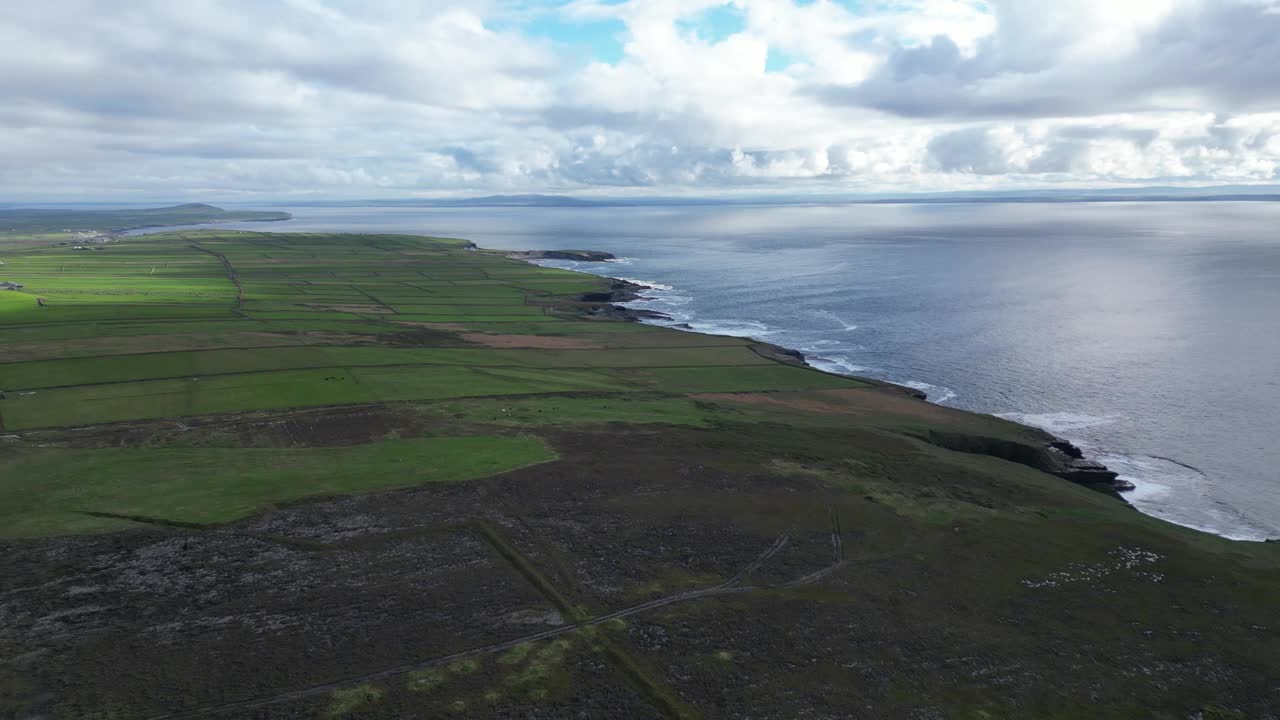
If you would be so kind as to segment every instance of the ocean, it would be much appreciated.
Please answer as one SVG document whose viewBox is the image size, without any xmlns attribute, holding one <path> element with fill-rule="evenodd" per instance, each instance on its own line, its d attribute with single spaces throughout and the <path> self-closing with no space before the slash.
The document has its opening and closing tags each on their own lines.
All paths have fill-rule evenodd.
<svg viewBox="0 0 1280 720">
<path fill-rule="evenodd" d="M 637 306 L 661 311 L 699 331 L 748 336 L 801 350 L 821 369 L 888 380 L 924 390 L 935 403 L 1016 419 L 1071 439 L 1138 487 L 1128 498 L 1142 511 L 1174 522 L 1237 539 L 1280 537 L 1280 270 L 1280 204 L 1260 202 L 945 204 L 584 208 L 277 208 L 295 213 L 294 221 L 232 225 L 248 230 L 417 233 L 466 238 L 493 249 L 601 249 L 621 258 L 606 264 L 551 262 L 560 267 L 635 280 L 654 288 Z"/>
</svg>

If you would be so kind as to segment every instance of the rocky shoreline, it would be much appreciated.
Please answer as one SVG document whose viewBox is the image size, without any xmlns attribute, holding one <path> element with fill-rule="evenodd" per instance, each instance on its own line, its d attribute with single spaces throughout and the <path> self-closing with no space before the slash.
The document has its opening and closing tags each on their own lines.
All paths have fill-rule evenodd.
<svg viewBox="0 0 1280 720">
<path fill-rule="evenodd" d="M 506 258 L 524 260 L 538 260 L 543 259 L 576 261 L 583 262 L 604 262 L 618 259 L 612 253 L 595 251 L 561 250 L 537 250 L 535 251 L 507 251 L 502 253 Z"/>
<path fill-rule="evenodd" d="M 930 437 L 931 442 L 955 450 L 995 456 L 1029 466 L 1071 482 L 1108 495 L 1127 503 L 1121 494 L 1135 489 L 1133 484 L 1123 479 L 1103 464 L 1087 458 L 1081 449 L 1072 443 L 1040 429 L 1028 427 L 1038 442 L 1038 446 L 1018 443 L 1009 443 L 986 438 L 972 438 Z M 608 290 L 584 295 L 578 299 L 588 307 L 586 314 L 590 318 L 632 322 L 657 321 L 671 322 L 675 319 L 661 312 L 627 307 L 621 304 L 644 299 L 648 286 L 616 278 L 606 278 L 610 283 Z M 611 253 L 595 251 L 527 251 L 504 253 L 507 258 L 526 260 L 569 260 L 579 262 L 607 262 L 617 258 Z M 819 372 L 828 372 L 812 366 L 801 351 L 758 341 L 758 351 L 777 361 L 806 367 Z M 928 401 L 928 394 L 920 390 L 873 380 L 877 384 L 890 386 L 922 401 Z M 686 324 L 673 326 L 682 329 L 693 329 Z"/>
</svg>

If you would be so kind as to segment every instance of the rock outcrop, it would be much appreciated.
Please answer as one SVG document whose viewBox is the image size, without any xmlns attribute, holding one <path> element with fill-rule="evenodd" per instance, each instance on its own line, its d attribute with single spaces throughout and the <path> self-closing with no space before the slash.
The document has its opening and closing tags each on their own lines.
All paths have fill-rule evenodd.
<svg viewBox="0 0 1280 720">
<path fill-rule="evenodd" d="M 561 250 L 537 250 L 535 251 L 522 251 L 506 252 L 505 256 L 512 259 L 529 260 L 549 259 L 554 260 L 565 260 L 581 262 L 604 262 L 617 259 L 613 254 L 599 251 Z"/>
<path fill-rule="evenodd" d="M 992 456 L 1031 467 L 1099 492 L 1121 499 L 1120 492 L 1133 489 L 1132 484 L 1122 480 L 1103 464 L 1085 458 L 1084 453 L 1075 445 L 1042 431 L 1034 431 L 1027 441 L 939 432 L 933 431 L 925 439 L 934 444 L 951 450 Z"/>
</svg>

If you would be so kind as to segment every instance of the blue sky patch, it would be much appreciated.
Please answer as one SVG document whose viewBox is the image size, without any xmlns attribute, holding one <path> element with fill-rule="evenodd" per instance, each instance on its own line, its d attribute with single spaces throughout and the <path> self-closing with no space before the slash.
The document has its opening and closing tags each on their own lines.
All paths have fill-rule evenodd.
<svg viewBox="0 0 1280 720">
<path fill-rule="evenodd" d="M 580 66 L 593 61 L 615 64 L 623 58 L 627 32 L 625 24 L 619 19 L 582 20 L 572 20 L 556 10 L 554 5 L 549 5 L 524 22 L 506 22 L 490 24 L 493 29 L 503 31 L 517 31 L 529 37 L 549 40 L 567 51 L 569 57 Z"/>
<path fill-rule="evenodd" d="M 677 24 L 682 32 L 695 35 L 701 40 L 710 44 L 719 43 L 731 36 L 743 32 L 746 27 L 745 13 L 734 5 L 726 4 L 711 8 L 696 16 L 681 21 Z"/>
<path fill-rule="evenodd" d="M 801 61 L 801 59 L 789 52 L 774 47 L 770 47 L 768 53 L 766 64 L 766 72 L 781 72 L 791 65 Z"/>
</svg>

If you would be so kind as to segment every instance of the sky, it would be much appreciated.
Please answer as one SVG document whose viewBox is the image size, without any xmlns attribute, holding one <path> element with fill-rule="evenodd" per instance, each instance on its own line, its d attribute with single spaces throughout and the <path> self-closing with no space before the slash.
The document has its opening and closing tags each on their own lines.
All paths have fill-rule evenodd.
<svg viewBox="0 0 1280 720">
<path fill-rule="evenodd" d="M 42 0 L 8 3 L 0 13 L 0 200 L 174 198 L 368 198 L 526 193 L 629 196 L 927 192 L 1033 188 L 1272 184 L 1280 182 L 1280 0 L 398 0 Z"/>
</svg>

